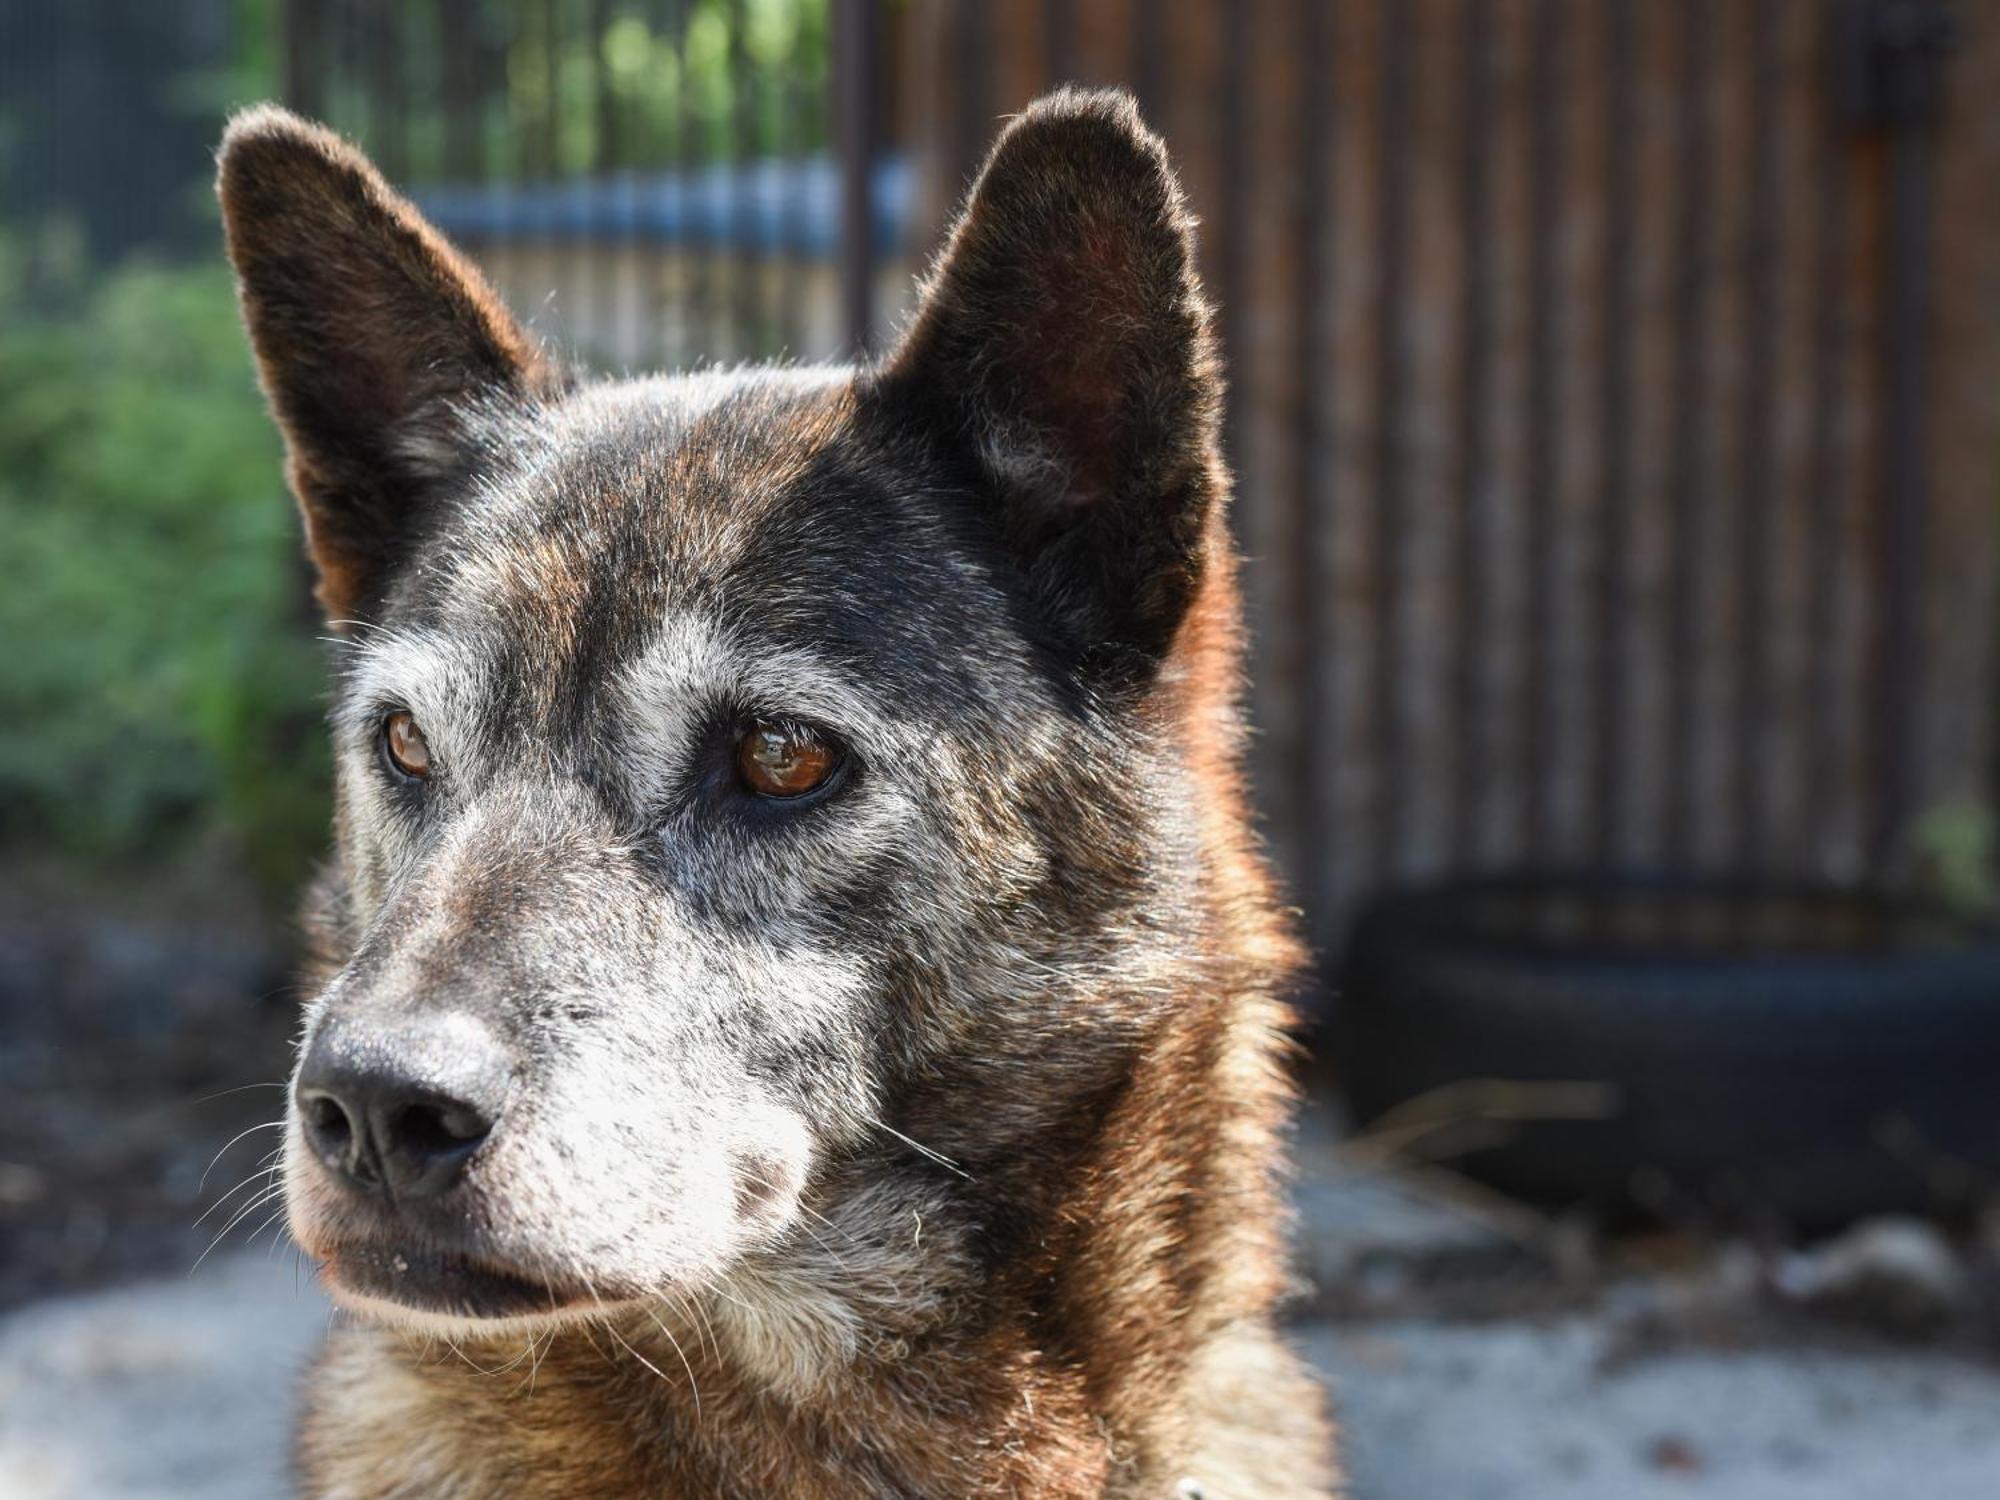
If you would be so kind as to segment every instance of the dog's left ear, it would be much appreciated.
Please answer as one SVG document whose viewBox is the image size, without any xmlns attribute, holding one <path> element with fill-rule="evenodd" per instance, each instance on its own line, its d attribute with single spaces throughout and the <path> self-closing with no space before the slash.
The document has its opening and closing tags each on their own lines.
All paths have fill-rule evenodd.
<svg viewBox="0 0 2000 1500">
<path fill-rule="evenodd" d="M 875 389 L 905 410 L 915 407 L 975 470 L 993 496 L 1002 535 L 1055 625 L 1091 655 L 1154 661 L 1165 652 L 1200 580 L 1220 483 L 1216 447 L 1221 381 L 1193 259 L 1192 221 L 1160 140 L 1145 129 L 1129 95 L 1065 90 L 1033 105 L 1003 132 L 925 286 L 913 326 L 883 367 Z"/>
<path fill-rule="evenodd" d="M 467 413 L 496 402 L 520 404 L 557 384 L 557 374 L 482 278 L 360 154 L 337 136 L 277 108 L 263 106 L 241 113 L 230 122 L 219 156 L 218 193 L 244 314 L 270 404 L 287 441 L 291 483 L 301 506 L 327 612 L 336 621 L 369 613 L 446 496 L 477 461 Z"/>
</svg>

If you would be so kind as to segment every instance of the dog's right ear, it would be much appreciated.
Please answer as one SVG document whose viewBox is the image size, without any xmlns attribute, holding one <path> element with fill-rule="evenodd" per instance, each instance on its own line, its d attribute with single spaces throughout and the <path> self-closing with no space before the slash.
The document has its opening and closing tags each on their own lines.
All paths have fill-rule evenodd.
<svg viewBox="0 0 2000 1500">
<path fill-rule="evenodd" d="M 1142 125 L 1135 102 L 1124 93 L 1065 90 L 1033 104 L 1002 132 L 925 285 L 916 316 L 871 389 L 930 429 L 984 481 L 979 503 L 1051 621 L 1082 657 L 1121 670 L 1148 671 L 1164 657 L 1209 564 L 1223 488 L 1217 450 L 1222 381 L 1194 266 L 1193 222 L 1160 139 Z"/>
<path fill-rule="evenodd" d="M 220 148 L 218 187 L 229 253 L 262 383 L 287 444 L 291 485 L 301 505 L 324 608 L 335 622 L 367 614 L 380 599 L 398 559 L 421 532 L 438 493 L 465 474 L 473 458 L 467 412 L 493 402 L 523 403 L 557 383 L 550 365 L 482 278 L 360 154 L 337 136 L 275 107 L 260 105 L 233 118 Z"/>
</svg>

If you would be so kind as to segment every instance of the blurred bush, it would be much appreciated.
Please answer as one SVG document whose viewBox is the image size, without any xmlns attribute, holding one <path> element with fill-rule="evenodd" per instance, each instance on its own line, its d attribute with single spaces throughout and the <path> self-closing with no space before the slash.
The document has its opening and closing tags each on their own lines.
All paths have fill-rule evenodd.
<svg viewBox="0 0 2000 1500">
<path fill-rule="evenodd" d="M 50 298 L 17 252 L 0 256 L 0 519 L 10 556 L 0 615 L 0 846 L 45 864 L 47 856 L 141 892 L 166 871 L 204 870 L 239 890 L 247 877 L 282 899 L 324 839 L 326 771 L 319 721 L 323 662 L 314 638 L 295 516 L 283 490 L 280 445 L 262 409 L 224 270 L 131 267 L 79 282 L 74 295 Z"/>
</svg>

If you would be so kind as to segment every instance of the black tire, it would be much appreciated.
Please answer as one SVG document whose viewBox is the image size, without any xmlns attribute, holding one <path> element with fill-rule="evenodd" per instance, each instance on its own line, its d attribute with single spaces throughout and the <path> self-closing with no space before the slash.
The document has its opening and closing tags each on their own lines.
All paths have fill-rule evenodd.
<svg viewBox="0 0 2000 1500">
<path fill-rule="evenodd" d="M 1771 1211 L 1803 1227 L 1824 1227 L 1870 1211 L 1944 1206 L 1940 1199 L 2000 1190 L 2000 935 L 1933 911 L 1850 891 L 1551 875 L 1459 883 L 1382 897 L 1359 916 L 1339 976 L 1332 1058 L 1362 1123 L 1472 1079 L 1605 1084 L 1611 1111 L 1600 1119 L 1525 1120 L 1454 1165 L 1498 1187 L 1544 1203 L 1659 1207 L 1660 1193 L 1693 1195 L 1712 1208 Z"/>
</svg>

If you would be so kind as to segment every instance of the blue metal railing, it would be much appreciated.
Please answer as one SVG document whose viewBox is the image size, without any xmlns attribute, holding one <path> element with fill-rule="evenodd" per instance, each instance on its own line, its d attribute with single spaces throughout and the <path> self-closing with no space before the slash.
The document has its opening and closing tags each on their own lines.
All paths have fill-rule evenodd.
<svg viewBox="0 0 2000 1500">
<path fill-rule="evenodd" d="M 523 240 L 632 242 L 722 252 L 836 260 L 840 251 L 840 171 L 833 157 L 817 156 L 656 172 L 618 171 L 581 179 L 534 183 L 440 184 L 421 188 L 414 195 L 425 213 L 447 234 L 472 242 Z M 869 188 L 873 238 L 882 255 L 894 256 L 905 247 L 913 215 L 913 172 L 906 158 L 886 155 L 873 163 Z"/>
</svg>

